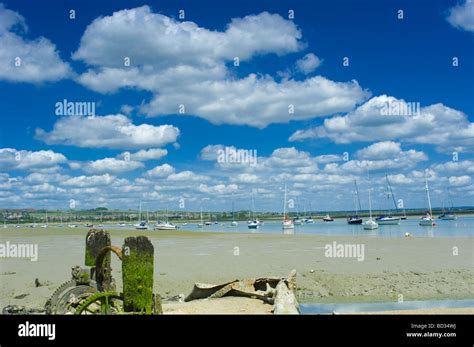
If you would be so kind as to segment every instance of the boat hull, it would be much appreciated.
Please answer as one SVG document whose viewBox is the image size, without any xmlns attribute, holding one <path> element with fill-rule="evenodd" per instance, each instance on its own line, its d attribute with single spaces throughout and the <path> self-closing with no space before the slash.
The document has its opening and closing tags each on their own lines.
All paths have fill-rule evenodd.
<svg viewBox="0 0 474 347">
<path fill-rule="evenodd" d="M 348 218 L 347 223 L 353 225 L 362 224 L 363 221 L 362 218 Z"/>
</svg>

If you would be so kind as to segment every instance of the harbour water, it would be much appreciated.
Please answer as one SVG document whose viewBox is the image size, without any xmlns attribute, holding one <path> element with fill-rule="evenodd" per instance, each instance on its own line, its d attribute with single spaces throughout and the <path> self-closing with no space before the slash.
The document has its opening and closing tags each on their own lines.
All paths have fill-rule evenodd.
<svg viewBox="0 0 474 347">
<path fill-rule="evenodd" d="M 323 222 L 319 219 L 312 224 L 295 225 L 294 234 L 309 234 L 339 236 L 362 236 L 385 237 L 405 237 L 406 232 L 412 236 L 425 237 L 470 237 L 474 236 L 474 216 L 462 216 L 454 220 L 435 220 L 436 225 L 432 227 L 422 226 L 418 225 L 419 219 L 414 217 L 406 220 L 402 220 L 399 225 L 380 225 L 378 230 L 364 230 L 362 225 L 348 225 L 345 219 L 337 219 L 332 222 Z M 264 225 L 255 230 L 248 229 L 246 221 L 240 221 L 237 226 L 231 226 L 229 222 L 209 225 L 202 228 L 198 228 L 197 224 L 189 224 L 180 226 L 182 229 L 199 231 L 234 232 L 273 233 L 282 233 L 281 221 L 265 221 Z"/>
<path fill-rule="evenodd" d="M 474 237 L 474 216 L 460 216 L 455 220 L 445 220 L 435 219 L 435 226 L 419 226 L 419 217 L 410 217 L 406 220 L 401 220 L 399 225 L 379 225 L 379 228 L 374 230 L 364 230 L 362 225 L 349 225 L 345 219 L 336 219 L 331 222 L 324 222 L 320 220 L 316 220 L 311 224 L 295 225 L 294 229 L 285 230 L 285 234 L 307 234 L 333 236 L 361 236 L 384 237 L 392 238 L 395 237 L 404 237 L 407 233 L 415 237 Z M 247 226 L 247 221 L 239 221 L 237 226 L 231 226 L 231 222 L 219 222 L 199 227 L 197 223 L 175 223 L 181 230 L 201 232 L 228 232 L 251 233 L 283 233 L 282 228 L 281 220 L 273 220 L 271 221 L 266 221 L 257 229 L 249 229 Z M 134 224 L 127 224 L 121 226 L 117 224 L 106 224 L 97 228 L 112 229 L 135 229 Z M 153 231 L 153 223 L 150 223 L 150 232 L 160 232 L 158 231 Z M 19 228 L 21 230 L 28 229 L 28 225 L 24 225 Z M 82 224 L 78 224 L 77 228 L 87 228 Z M 49 228 L 58 228 L 58 226 L 50 225 Z M 69 228 L 65 224 L 62 228 Z"/>
<path fill-rule="evenodd" d="M 398 310 L 432 309 L 437 308 L 459 308 L 474 307 L 474 300 L 468 299 L 466 300 L 428 300 L 418 301 L 394 302 L 368 303 L 331 304 L 301 304 L 300 309 L 302 314 L 332 314 L 337 313 L 342 314 L 346 314 L 362 312 L 376 312 Z"/>
</svg>

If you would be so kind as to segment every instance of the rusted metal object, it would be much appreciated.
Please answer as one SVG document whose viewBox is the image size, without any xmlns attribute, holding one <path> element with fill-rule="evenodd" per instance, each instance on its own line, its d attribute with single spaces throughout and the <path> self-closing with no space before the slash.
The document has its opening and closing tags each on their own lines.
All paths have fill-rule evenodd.
<svg viewBox="0 0 474 347">
<path fill-rule="evenodd" d="M 122 259 L 122 251 L 120 247 L 114 246 L 106 246 L 98 253 L 95 264 L 95 275 L 97 286 L 99 291 L 108 291 L 115 290 L 113 283 L 113 280 L 111 272 L 110 259 L 110 254 L 111 252 L 116 254 L 121 261 Z"/>
<path fill-rule="evenodd" d="M 195 284 L 192 291 L 184 300 L 188 302 L 193 300 L 206 299 L 214 299 L 227 296 L 233 296 L 254 298 L 259 299 L 267 303 L 274 305 L 274 314 L 299 314 L 299 306 L 295 296 L 296 284 L 296 270 L 292 270 L 288 277 L 284 278 L 273 277 L 269 277 L 254 279 L 236 280 L 222 284 L 217 285 L 200 283 Z"/>
</svg>

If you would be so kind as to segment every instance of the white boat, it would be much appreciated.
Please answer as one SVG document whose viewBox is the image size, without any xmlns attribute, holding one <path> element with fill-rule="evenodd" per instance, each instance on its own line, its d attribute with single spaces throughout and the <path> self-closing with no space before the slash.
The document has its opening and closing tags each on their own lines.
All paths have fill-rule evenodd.
<svg viewBox="0 0 474 347">
<path fill-rule="evenodd" d="M 376 222 L 380 225 L 399 225 L 401 220 L 401 217 L 397 216 L 392 216 L 391 210 L 390 207 L 387 215 L 383 215 L 376 218 Z M 396 210 L 398 210 L 390 183 L 390 182 L 387 175 L 386 174 L 387 190 L 386 195 L 388 200 L 393 200 L 394 205 Z M 389 204 L 391 203 L 390 201 Z"/>
<path fill-rule="evenodd" d="M 303 220 L 299 217 L 297 215 L 297 217 L 293 219 L 294 226 L 295 225 L 301 225 L 303 224 Z"/>
<path fill-rule="evenodd" d="M 232 226 L 237 226 L 238 224 L 238 222 L 234 220 L 235 221 L 233 221 L 229 224 Z"/>
<path fill-rule="evenodd" d="M 141 221 L 141 217 L 142 207 L 141 201 L 140 199 L 139 208 L 139 214 L 138 219 L 139 223 L 134 225 L 136 230 L 147 230 L 149 229 L 148 220 L 144 221 Z M 148 215 L 148 210 L 147 213 Z"/>
<path fill-rule="evenodd" d="M 446 211 L 444 207 L 444 203 L 443 201 L 443 206 L 442 213 L 439 217 L 438 215 L 438 219 L 443 220 L 456 220 L 456 215 L 453 211 L 453 207 L 451 202 L 451 208 Z M 450 194 L 448 189 L 448 191 L 448 198 Z"/>
<path fill-rule="evenodd" d="M 434 226 L 435 224 L 433 220 L 431 202 L 429 192 L 429 188 L 427 178 L 426 171 L 426 169 L 424 173 L 425 177 L 425 189 L 427 197 L 428 204 L 429 210 L 425 216 L 420 219 L 419 224 L 421 226 Z"/>
<path fill-rule="evenodd" d="M 372 219 L 371 200 L 371 190 L 369 187 L 369 219 L 363 223 L 363 226 L 364 230 L 371 230 L 378 229 L 379 225 Z"/>
<path fill-rule="evenodd" d="M 285 183 L 284 198 L 284 202 L 283 217 L 282 226 L 283 230 L 290 229 L 294 229 L 294 224 L 293 220 L 287 217 L 286 214 L 287 196 L 287 187 Z"/>
<path fill-rule="evenodd" d="M 368 220 L 363 223 L 363 228 L 366 230 L 371 230 L 378 229 L 378 224 L 370 217 Z"/>
<path fill-rule="evenodd" d="M 147 221 L 142 221 L 144 222 L 141 222 L 137 224 L 135 224 L 135 229 L 140 230 L 147 230 L 149 229 L 149 225 Z"/>
<path fill-rule="evenodd" d="M 201 206 L 200 215 L 200 223 L 197 224 L 198 228 L 203 228 L 204 226 L 203 219 L 202 208 Z"/>
<path fill-rule="evenodd" d="M 249 229 L 258 229 L 260 224 L 258 224 L 260 223 L 256 220 L 252 221 L 248 221 L 248 224 L 247 225 Z"/>
<path fill-rule="evenodd" d="M 401 218 L 397 216 L 385 215 L 384 216 L 380 216 L 376 218 L 377 223 L 380 225 L 399 225 L 400 223 Z"/>
<path fill-rule="evenodd" d="M 261 223 L 258 219 L 259 218 L 255 218 L 254 213 L 255 207 L 253 195 L 252 196 L 252 209 L 251 213 L 252 215 L 252 219 L 250 219 L 250 211 L 249 214 L 249 219 L 247 223 L 247 227 L 250 229 L 257 229 L 260 227 Z"/>
<path fill-rule="evenodd" d="M 171 223 L 166 221 L 167 222 L 159 222 L 154 225 L 154 230 L 176 230 L 178 229 L 177 226 Z"/>
<path fill-rule="evenodd" d="M 333 218 L 328 215 L 330 214 L 326 214 L 326 215 L 323 219 L 324 222 L 331 222 L 335 220 Z"/>
<path fill-rule="evenodd" d="M 420 226 L 433 226 L 434 224 L 434 223 L 433 219 L 429 213 L 427 213 L 424 217 L 420 218 L 419 223 Z"/>
<path fill-rule="evenodd" d="M 307 224 L 312 224 L 314 223 L 314 219 L 313 221 L 312 217 L 308 217 L 304 219 L 304 223 Z"/>
<path fill-rule="evenodd" d="M 445 220 L 456 220 L 457 217 L 456 216 L 454 213 L 445 213 L 441 214 L 438 218 L 438 219 Z"/>
</svg>

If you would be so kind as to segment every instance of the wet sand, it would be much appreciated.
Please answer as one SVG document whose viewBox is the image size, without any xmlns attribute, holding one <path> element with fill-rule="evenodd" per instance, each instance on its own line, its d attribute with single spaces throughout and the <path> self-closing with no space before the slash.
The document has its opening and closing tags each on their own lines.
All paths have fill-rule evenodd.
<svg viewBox="0 0 474 347">
<path fill-rule="evenodd" d="M 182 293 L 189 294 L 195 282 L 221 283 L 236 279 L 272 276 L 285 276 L 293 269 L 297 270 L 298 300 L 303 303 L 383 302 L 397 301 L 402 294 L 404 300 L 463 299 L 474 298 L 474 238 L 435 238 L 413 237 L 390 238 L 268 234 L 248 233 L 214 233 L 204 232 L 113 230 L 109 229 L 113 245 L 121 246 L 126 236 L 147 235 L 155 246 L 155 290 L 165 299 Z M 37 243 L 39 248 L 38 262 L 16 258 L 0 259 L 0 309 L 9 304 L 25 305 L 29 307 L 41 307 L 57 286 L 71 277 L 70 273 L 73 265 L 84 265 L 85 228 L 10 229 L 0 229 L 0 243 Z M 353 258 L 325 257 L 325 245 L 335 242 L 342 244 L 346 243 L 364 245 L 365 255 L 363 262 Z M 121 287 L 120 260 L 113 258 L 113 272 L 119 291 Z M 35 277 L 46 286 L 34 287 Z M 453 255 L 453 247 L 457 247 L 457 255 Z"/>
</svg>

